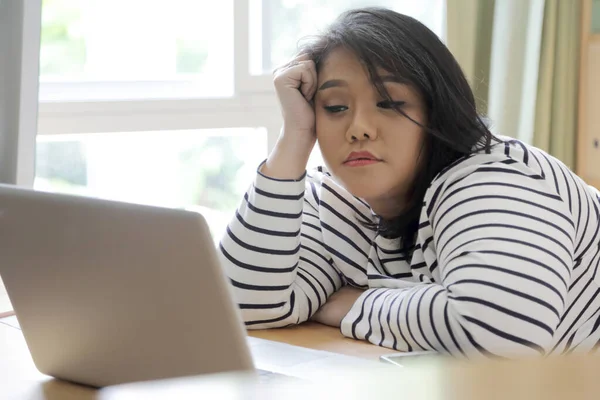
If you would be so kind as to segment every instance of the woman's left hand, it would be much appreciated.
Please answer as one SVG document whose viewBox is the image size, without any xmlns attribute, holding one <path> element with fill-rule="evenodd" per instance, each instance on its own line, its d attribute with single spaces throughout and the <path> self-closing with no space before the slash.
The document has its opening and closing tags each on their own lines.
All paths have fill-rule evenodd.
<svg viewBox="0 0 600 400">
<path fill-rule="evenodd" d="M 344 286 L 338 291 L 331 295 L 325 304 L 312 316 L 311 320 L 326 325 L 334 327 L 340 327 L 342 321 L 357 300 L 365 291 L 348 286 Z"/>
</svg>

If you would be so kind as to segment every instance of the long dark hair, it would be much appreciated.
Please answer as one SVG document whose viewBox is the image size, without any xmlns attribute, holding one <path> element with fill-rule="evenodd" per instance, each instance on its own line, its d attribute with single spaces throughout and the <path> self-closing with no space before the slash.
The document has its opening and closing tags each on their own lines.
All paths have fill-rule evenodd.
<svg viewBox="0 0 600 400">
<path fill-rule="evenodd" d="M 401 215 L 389 220 L 381 220 L 376 227 L 383 236 L 391 238 L 401 238 L 404 249 L 410 249 L 414 244 L 424 195 L 434 178 L 448 166 L 475 151 L 488 151 L 494 137 L 478 113 L 473 93 L 458 63 L 444 44 L 431 30 L 415 19 L 384 8 L 371 7 L 346 11 L 322 34 L 312 37 L 301 45 L 300 52 L 309 55 L 319 71 L 331 50 L 343 47 L 353 52 L 364 65 L 374 86 L 383 98 L 391 100 L 377 72 L 378 66 L 419 91 L 426 107 L 427 122 L 424 126 L 411 118 L 400 109 L 396 110 L 422 128 L 426 134 L 423 148 L 419 157 L 420 162 L 406 208 Z"/>
</svg>

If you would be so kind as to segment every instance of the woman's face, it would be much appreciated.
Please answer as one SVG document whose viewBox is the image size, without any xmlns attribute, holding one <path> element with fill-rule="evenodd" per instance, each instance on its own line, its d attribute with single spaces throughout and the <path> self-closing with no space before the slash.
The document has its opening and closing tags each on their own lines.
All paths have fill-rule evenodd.
<svg viewBox="0 0 600 400">
<path fill-rule="evenodd" d="M 318 141 L 326 166 L 335 178 L 353 195 L 363 199 L 381 216 L 388 218 L 396 216 L 402 211 L 419 163 L 419 158 L 425 135 L 422 128 L 394 110 L 390 103 L 380 96 L 370 80 L 366 70 L 355 55 L 349 51 L 341 48 L 333 51 L 327 57 L 318 74 L 318 89 L 315 97 L 316 131 Z M 420 95 L 415 89 L 394 80 L 392 75 L 381 69 L 380 75 L 391 98 L 409 116 L 425 126 L 426 120 L 426 110 Z"/>
</svg>

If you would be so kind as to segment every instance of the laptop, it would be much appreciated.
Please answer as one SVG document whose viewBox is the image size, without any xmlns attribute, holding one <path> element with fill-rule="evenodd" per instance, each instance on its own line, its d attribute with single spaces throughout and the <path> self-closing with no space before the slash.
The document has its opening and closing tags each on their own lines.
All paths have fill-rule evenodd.
<svg viewBox="0 0 600 400">
<path fill-rule="evenodd" d="M 0 272 L 34 362 L 40 372 L 60 379 L 97 387 L 130 382 L 213 373 L 254 370 L 243 324 L 230 294 L 228 282 L 220 266 L 206 220 L 198 213 L 181 210 L 147 206 L 76 196 L 47 193 L 0 184 Z"/>
</svg>

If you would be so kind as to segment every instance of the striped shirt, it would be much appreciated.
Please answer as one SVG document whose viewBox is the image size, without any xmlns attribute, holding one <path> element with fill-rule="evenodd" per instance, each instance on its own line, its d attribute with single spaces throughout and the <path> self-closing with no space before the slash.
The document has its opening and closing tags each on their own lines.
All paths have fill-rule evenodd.
<svg viewBox="0 0 600 400">
<path fill-rule="evenodd" d="M 502 136 L 502 143 L 494 144 L 489 152 L 474 153 L 450 165 L 433 180 L 424 197 L 415 247 L 402 250 L 399 240 L 382 237 L 365 223 L 377 221 L 377 217 L 366 203 L 348 193 L 322 168 L 297 180 L 275 180 L 258 173 L 220 244 L 220 254 L 247 327 L 261 329 L 305 322 L 326 302 L 329 296 L 346 284 L 365 290 L 341 323 L 341 331 L 346 336 L 402 351 L 433 350 L 458 356 L 502 356 L 592 351 L 600 339 L 600 278 L 597 273 L 600 262 L 600 192 L 587 185 L 559 161 L 540 150 Z"/>
</svg>

